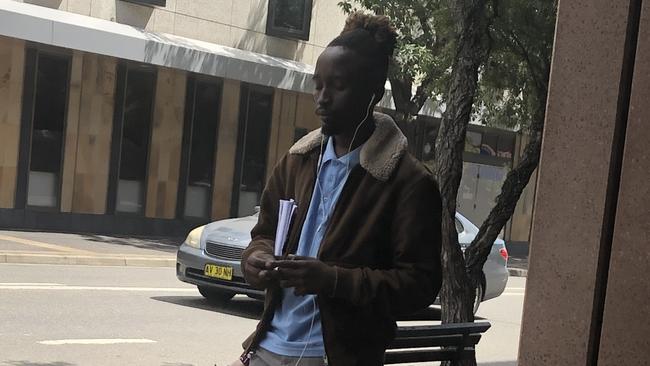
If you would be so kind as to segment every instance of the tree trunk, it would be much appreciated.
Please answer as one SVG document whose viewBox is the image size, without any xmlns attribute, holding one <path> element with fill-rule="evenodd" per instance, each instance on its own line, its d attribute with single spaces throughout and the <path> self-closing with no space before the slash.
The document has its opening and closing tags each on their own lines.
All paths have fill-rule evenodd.
<svg viewBox="0 0 650 366">
<path fill-rule="evenodd" d="M 513 214 L 520 196 L 538 165 L 541 151 L 542 136 L 545 114 L 546 97 L 542 97 L 530 129 L 530 139 L 525 148 L 519 164 L 509 172 L 502 186 L 501 192 L 496 200 L 496 204 L 480 228 L 478 234 L 465 253 L 467 270 L 472 278 L 480 278 L 483 266 L 486 261 L 492 246 L 498 235 Z"/>
<path fill-rule="evenodd" d="M 453 0 L 452 5 L 457 24 L 457 52 L 452 72 L 452 77 L 447 98 L 447 108 L 442 120 L 436 141 L 436 160 L 435 173 L 440 189 L 442 201 L 442 251 L 443 283 L 440 295 L 442 307 L 442 323 L 473 322 L 473 301 L 475 287 L 466 271 L 464 258 L 458 242 L 458 238 L 455 226 L 456 198 L 462 175 L 462 156 L 464 148 L 467 126 L 470 120 L 472 108 L 477 89 L 478 70 L 483 58 L 482 38 L 485 33 L 485 0 Z M 477 365 L 475 360 L 454 362 L 455 365 Z"/>
</svg>

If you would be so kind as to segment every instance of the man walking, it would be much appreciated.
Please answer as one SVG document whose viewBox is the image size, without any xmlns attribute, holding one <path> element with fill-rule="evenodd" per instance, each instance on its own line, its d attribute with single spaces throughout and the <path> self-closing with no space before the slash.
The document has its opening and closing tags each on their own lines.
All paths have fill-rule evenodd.
<svg viewBox="0 0 650 366">
<path fill-rule="evenodd" d="M 383 96 L 389 62 L 396 44 L 396 33 L 386 17 L 355 13 L 348 18 L 342 34 L 334 39 L 319 57 L 314 74 L 316 113 L 321 117 L 322 127 L 299 140 L 275 167 L 262 196 L 258 223 L 252 231 L 252 241 L 244 253 L 242 263 L 246 280 L 254 287 L 267 290 L 264 312 L 255 332 L 246 341 L 242 362 L 252 365 L 382 365 L 384 351 L 395 335 L 397 316 L 424 308 L 433 302 L 441 285 L 440 246 L 440 196 L 432 176 L 407 150 L 406 138 L 389 116 L 371 111 Z M 273 255 L 280 200 L 295 199 L 297 210 L 280 259 Z"/>
</svg>

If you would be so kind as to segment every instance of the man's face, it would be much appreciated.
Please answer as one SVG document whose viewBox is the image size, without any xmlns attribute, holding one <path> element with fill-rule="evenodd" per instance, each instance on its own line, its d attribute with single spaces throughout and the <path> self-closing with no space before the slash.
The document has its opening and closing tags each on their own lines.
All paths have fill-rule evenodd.
<svg viewBox="0 0 650 366">
<path fill-rule="evenodd" d="M 322 132 L 329 136 L 348 133 L 352 134 L 364 117 L 371 101 L 372 92 L 364 76 L 369 72 L 364 70 L 362 58 L 355 52 L 340 46 L 327 47 L 318 59 L 313 79 L 315 86 L 314 95 L 315 111 L 322 121 Z"/>
</svg>

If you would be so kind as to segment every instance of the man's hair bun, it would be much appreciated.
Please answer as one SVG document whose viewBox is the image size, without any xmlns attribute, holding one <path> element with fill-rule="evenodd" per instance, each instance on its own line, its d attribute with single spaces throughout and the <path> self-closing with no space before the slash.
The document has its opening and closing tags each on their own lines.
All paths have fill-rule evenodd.
<svg viewBox="0 0 650 366">
<path fill-rule="evenodd" d="M 348 16 L 344 28 L 339 36 L 330 42 L 328 47 L 340 46 L 348 49 L 354 52 L 362 58 L 365 62 L 363 75 L 368 78 L 368 83 L 374 88 L 383 88 L 386 81 L 390 62 L 397 42 L 397 33 L 394 27 L 391 25 L 388 17 L 381 15 L 375 15 L 362 12 L 354 12 Z"/>
<path fill-rule="evenodd" d="M 378 51 L 383 55 L 388 56 L 392 56 L 397 42 L 397 33 L 395 29 L 391 24 L 389 18 L 383 15 L 377 15 L 366 13 L 361 11 L 357 11 L 350 14 L 347 19 L 341 34 L 342 35 L 360 30 L 363 30 L 369 33 L 376 43 Z"/>
</svg>

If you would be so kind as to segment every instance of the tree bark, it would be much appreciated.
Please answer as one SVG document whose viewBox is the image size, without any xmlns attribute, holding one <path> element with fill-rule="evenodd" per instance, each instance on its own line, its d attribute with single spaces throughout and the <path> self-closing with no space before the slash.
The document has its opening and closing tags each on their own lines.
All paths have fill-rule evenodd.
<svg viewBox="0 0 650 366">
<path fill-rule="evenodd" d="M 466 272 L 463 254 L 458 243 L 458 238 L 455 226 L 456 198 L 462 175 L 463 153 L 467 126 L 470 120 L 472 108 L 477 89 L 478 71 L 483 59 L 482 37 L 485 33 L 486 0 L 453 0 L 452 5 L 457 24 L 457 53 L 452 71 L 451 82 L 446 100 L 447 108 L 442 120 L 436 141 L 436 164 L 434 172 L 439 185 L 442 201 L 442 251 L 443 283 L 440 295 L 442 307 L 442 323 L 473 322 L 473 302 L 475 286 Z M 453 365 L 476 365 L 476 360 L 456 361 Z"/>
</svg>

